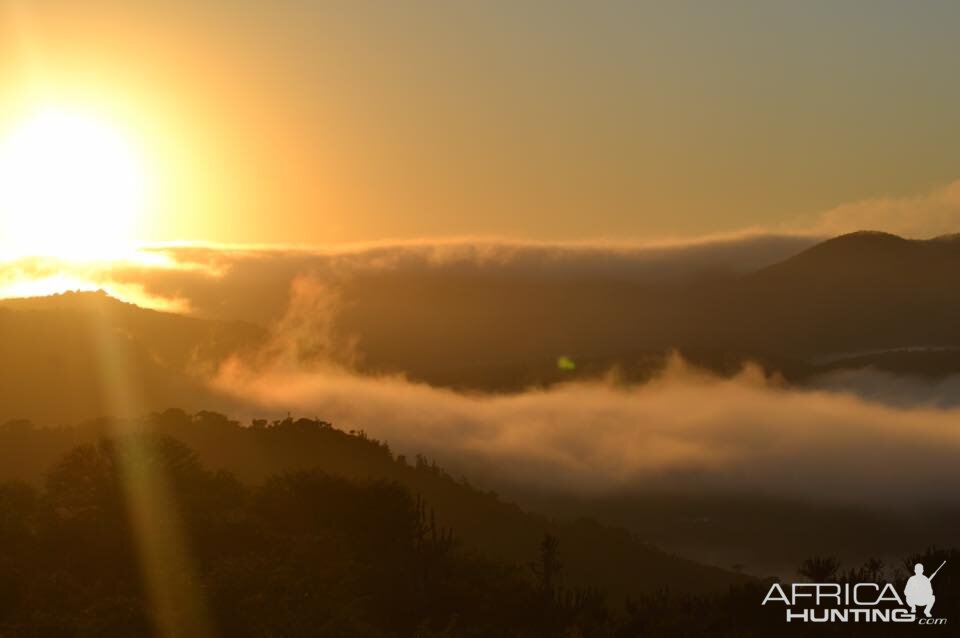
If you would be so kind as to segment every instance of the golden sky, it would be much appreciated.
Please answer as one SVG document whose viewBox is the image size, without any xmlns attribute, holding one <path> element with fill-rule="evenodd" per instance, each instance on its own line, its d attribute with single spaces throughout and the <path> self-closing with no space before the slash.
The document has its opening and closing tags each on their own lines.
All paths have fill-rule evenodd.
<svg viewBox="0 0 960 638">
<path fill-rule="evenodd" d="M 778 224 L 846 202 L 926 193 L 960 177 L 960 91 L 956 79 L 958 5 L 944 2 L 466 2 L 139 1 L 0 0 L 0 137 L 13 135 L 40 109 L 52 109 L 109 127 L 108 136 L 61 135 L 43 157 L 67 157 L 48 179 L 53 190 L 78 163 L 101 171 L 82 182 L 116 181 L 110 166 L 130 151 L 144 177 L 130 234 L 147 241 L 194 240 L 235 243 L 336 243 L 398 238 L 489 235 L 554 240 L 687 236 Z M 104 228 L 116 220 L 97 212 L 119 199 L 100 195 L 67 211 Z M 99 148 L 121 138 L 127 150 L 111 154 Z M 66 187 L 64 199 L 83 199 Z"/>
</svg>

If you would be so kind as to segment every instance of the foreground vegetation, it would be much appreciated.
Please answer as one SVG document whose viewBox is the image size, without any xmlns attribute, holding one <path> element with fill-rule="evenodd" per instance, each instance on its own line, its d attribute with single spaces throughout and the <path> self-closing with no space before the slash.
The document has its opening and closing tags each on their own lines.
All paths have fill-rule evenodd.
<svg viewBox="0 0 960 638">
<path fill-rule="evenodd" d="M 384 445 L 315 421 L 262 423 L 241 431 L 223 417 L 208 413 L 192 416 L 175 411 L 152 417 L 132 431 L 104 430 L 106 423 L 84 429 L 40 430 L 19 422 L 0 427 L 5 472 L 21 471 L 41 459 L 28 453 L 39 439 L 74 441 L 37 480 L 8 480 L 0 489 L 0 636 L 251 636 L 438 637 L 497 636 L 564 637 L 838 635 L 888 635 L 895 626 L 785 626 L 782 607 L 761 607 L 769 583 L 738 576 L 722 587 L 641 587 L 627 597 L 616 594 L 619 581 L 669 582 L 671 565 L 708 578 L 718 574 L 638 545 L 604 546 L 614 532 L 586 524 L 565 526 L 526 514 L 449 476 L 423 458 L 411 462 L 393 457 Z M 448 506 L 442 515 L 429 495 L 442 501 L 451 494 L 469 499 L 485 515 L 509 521 L 491 521 L 482 534 L 518 532 L 513 544 L 524 548 L 516 561 L 478 547 L 476 531 L 457 525 L 471 523 Z M 289 453 L 248 457 L 245 477 L 206 468 L 208 455 L 222 468 L 230 454 L 242 458 L 247 448 L 229 442 L 241 436 L 277 453 L 282 440 L 293 449 L 318 436 L 327 442 L 325 455 L 314 450 L 314 468 L 293 467 Z M 847 572 L 831 558 L 814 558 L 801 566 L 802 579 L 857 582 L 896 578 L 901 589 L 906 570 L 875 563 Z M 960 565 L 960 555 L 955 551 L 908 558 L 929 565 L 949 560 L 936 583 L 938 616 L 956 619 L 956 581 L 948 565 Z M 583 573 L 573 577 L 569 556 L 585 553 L 583 537 L 594 542 L 594 586 Z M 613 577 L 608 555 L 632 549 L 635 560 Z M 198 455 L 178 437 L 200 442 L 207 455 Z"/>
</svg>

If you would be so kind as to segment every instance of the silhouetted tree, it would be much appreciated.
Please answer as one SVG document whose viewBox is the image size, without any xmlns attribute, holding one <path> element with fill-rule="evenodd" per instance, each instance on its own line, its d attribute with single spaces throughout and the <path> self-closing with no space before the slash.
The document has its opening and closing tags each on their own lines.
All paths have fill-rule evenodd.
<svg viewBox="0 0 960 638">
<path fill-rule="evenodd" d="M 810 581 L 820 583 L 836 581 L 840 563 L 836 558 L 828 556 L 815 556 L 804 560 L 798 569 L 798 574 Z"/>
</svg>

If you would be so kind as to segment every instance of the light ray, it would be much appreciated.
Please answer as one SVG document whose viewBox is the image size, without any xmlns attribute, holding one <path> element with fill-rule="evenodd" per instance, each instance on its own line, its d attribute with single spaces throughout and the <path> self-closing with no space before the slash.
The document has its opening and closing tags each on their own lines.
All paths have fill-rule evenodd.
<svg viewBox="0 0 960 638">
<path fill-rule="evenodd" d="M 158 635 L 168 638 L 194 637 L 203 638 L 213 635 L 211 620 L 193 562 L 176 497 L 162 463 L 152 462 L 144 440 L 130 425 L 132 419 L 143 413 L 143 403 L 133 367 L 121 335 L 114 330 L 109 315 L 111 309 L 105 305 L 102 316 L 91 318 L 91 329 L 95 336 L 106 403 L 115 417 L 115 428 L 125 496 L 138 550 L 141 572 L 154 616 Z"/>
</svg>

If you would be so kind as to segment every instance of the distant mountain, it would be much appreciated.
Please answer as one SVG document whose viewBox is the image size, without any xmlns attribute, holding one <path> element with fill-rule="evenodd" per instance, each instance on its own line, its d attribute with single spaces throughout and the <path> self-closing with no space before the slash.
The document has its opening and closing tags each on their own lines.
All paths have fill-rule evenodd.
<svg viewBox="0 0 960 638">
<path fill-rule="evenodd" d="M 727 337 L 737 349 L 812 357 L 840 353 L 922 346 L 960 346 L 960 288 L 955 284 L 960 271 L 960 242 L 945 239 L 929 240 L 909 240 L 883 233 L 859 232 L 831 239 L 734 283 L 711 299 L 716 310 L 721 301 L 727 310 L 720 315 L 729 323 Z"/>
<path fill-rule="evenodd" d="M 945 270 L 957 266 L 960 261 L 960 235 L 943 236 L 927 240 L 911 240 L 887 233 L 875 231 L 861 231 L 836 237 L 817 244 L 788 259 L 762 269 L 754 276 L 763 277 L 809 276 L 815 272 L 825 275 L 839 276 L 850 282 L 863 283 L 864 279 L 890 278 L 895 281 L 918 271 L 930 272 L 939 271 L 942 276 Z"/>
<path fill-rule="evenodd" d="M 398 372 L 416 380 L 459 389 L 505 392 L 602 375 L 617 367 L 625 380 L 642 381 L 658 373 L 670 351 L 677 350 L 693 362 L 721 374 L 735 373 L 745 361 L 754 361 L 800 384 L 826 371 L 870 365 L 864 355 L 912 349 L 909 365 L 901 357 L 885 358 L 887 369 L 939 376 L 960 372 L 960 357 L 949 353 L 960 344 L 960 288 L 953 282 L 960 271 L 960 242 L 955 235 L 928 240 L 909 240 L 883 233 L 859 232 L 830 239 L 755 272 L 715 274 L 709 278 L 662 281 L 609 269 L 589 270 L 575 276 L 548 276 L 540 271 L 504 272 L 482 268 L 401 272 L 375 268 L 342 280 L 336 289 L 339 302 L 327 309 L 334 342 L 353 344 L 358 373 Z M 0 300 L 0 354 L 6 364 L 0 372 L 0 418 L 27 416 L 42 421 L 113 413 L 101 375 L 124 368 L 122 376 L 138 391 L 145 409 L 157 409 L 173 403 L 193 408 L 208 406 L 229 411 L 232 404 L 198 383 L 232 352 L 251 352 L 264 342 L 268 327 L 239 322 L 213 321 L 141 309 L 97 293 L 71 293 L 42 299 Z M 938 349 L 927 367 L 923 347 Z M 557 366 L 561 356 L 574 365 Z"/>
<path fill-rule="evenodd" d="M 565 278 L 505 277 L 483 271 L 426 273 L 414 278 L 403 274 L 375 272 L 345 283 L 341 292 L 345 302 L 336 319 L 338 334 L 353 337 L 364 371 L 400 371 L 429 383 L 467 389 L 512 390 L 601 374 L 615 365 L 632 378 L 643 379 L 656 372 L 667 353 L 675 349 L 718 373 L 729 373 L 750 359 L 798 380 L 814 375 L 823 359 L 839 360 L 848 355 L 901 348 L 960 345 L 960 288 L 954 282 L 960 271 L 960 241 L 951 236 L 928 240 L 909 240 L 883 233 L 861 232 L 826 240 L 784 260 L 751 273 L 719 275 L 703 280 L 657 283 L 609 273 Z M 577 365 L 560 370 L 555 363 L 563 355 Z"/>
</svg>

